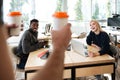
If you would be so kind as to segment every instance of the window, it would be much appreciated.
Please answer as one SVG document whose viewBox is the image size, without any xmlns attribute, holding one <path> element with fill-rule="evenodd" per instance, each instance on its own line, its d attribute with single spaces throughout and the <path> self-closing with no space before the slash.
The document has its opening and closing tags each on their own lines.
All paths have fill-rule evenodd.
<svg viewBox="0 0 120 80">
<path fill-rule="evenodd" d="M 56 1 L 58 0 L 35 0 L 35 4 L 36 4 L 35 10 L 36 12 L 35 17 L 41 21 L 50 21 L 52 19 L 52 15 L 55 11 L 57 3 L 56 5 Z"/>
<path fill-rule="evenodd" d="M 110 16 L 115 13 L 120 13 L 119 4 L 120 0 L 70 0 L 72 1 L 66 0 L 67 2 L 67 6 L 69 7 L 67 7 L 69 15 L 70 15 L 69 19 L 72 20 L 84 20 L 82 21 L 88 20 L 92 18 L 101 19 L 105 19 L 109 16 Z M 56 9 L 58 4 L 56 3 L 59 1 L 60 4 L 61 2 L 62 4 L 63 0 L 51 0 L 52 1 L 48 0 L 19 0 L 21 1 L 15 0 L 4 0 L 4 13 L 5 13 L 4 18 L 6 18 L 5 16 L 6 16 L 8 12 L 12 11 L 16 11 L 17 10 L 22 12 L 24 16 L 25 18 L 25 16 L 29 16 L 29 18 L 38 18 L 42 21 L 51 20 L 51 16 L 54 12 Z M 26 18 L 25 19 L 26 21 Z"/>
<path fill-rule="evenodd" d="M 21 1 L 17 0 L 8 0 L 10 1 L 6 0 L 3 0 L 3 6 L 4 10 L 3 8 L 4 15 L 4 19 L 5 23 L 7 20 L 7 16 L 9 12 L 14 11 L 20 11 L 22 14 L 22 19 L 26 29 L 27 27 L 26 26 L 30 23 L 28 22 L 31 15 L 33 15 L 31 12 L 34 10 L 31 8 L 31 4 L 30 1 L 32 0 L 26 1 L 28 0 L 19 0 Z"/>
<path fill-rule="evenodd" d="M 115 0 L 70 0 L 72 1 L 68 1 L 68 11 L 69 15 L 71 15 L 69 19 L 72 20 L 76 20 L 87 21 L 91 19 L 95 19 L 99 20 L 103 19 L 103 20 L 108 18 L 110 16 L 115 13 L 115 8 L 116 10 L 115 5 Z"/>
<path fill-rule="evenodd" d="M 94 19 L 103 20 L 101 19 L 106 20 L 107 20 L 107 18 L 113 14 L 115 9 L 114 6 L 116 5 L 112 3 L 114 3 L 114 0 L 110 1 L 112 0 L 92 0 L 92 18 Z M 102 3 L 102 4 L 101 5 L 101 3 Z"/>
<path fill-rule="evenodd" d="M 120 0 L 115 0 L 114 4 L 115 2 L 115 9 L 116 7 L 115 12 L 118 14 L 120 14 Z"/>
<path fill-rule="evenodd" d="M 66 11 L 68 12 L 69 16 L 69 21 L 74 23 L 72 24 L 76 26 L 83 26 L 85 25 L 79 23 L 81 22 L 85 22 L 85 23 L 92 19 L 96 19 L 100 21 L 106 21 L 108 17 L 112 17 L 113 15 L 111 14 L 120 14 L 120 8 L 119 6 L 120 0 L 19 0 L 4 0 L 4 19 L 5 21 L 8 13 L 8 12 L 16 10 L 21 11 L 23 15 L 23 20 L 26 30 L 29 26 L 28 27 L 30 19 L 37 18 L 41 22 L 40 26 L 44 26 L 47 23 L 52 21 L 52 14 L 57 10 L 62 10 L 63 8 L 67 9 Z M 62 5 L 65 4 L 64 6 Z"/>
<path fill-rule="evenodd" d="M 69 20 L 79 20 L 83 21 L 82 20 L 84 21 L 87 20 L 85 21 L 90 20 L 91 16 L 91 9 L 90 4 L 91 6 L 90 1 L 91 0 L 70 0 L 72 1 L 68 1 L 68 14 L 70 15 Z M 87 14 L 86 15 L 86 13 L 87 13 Z"/>
</svg>

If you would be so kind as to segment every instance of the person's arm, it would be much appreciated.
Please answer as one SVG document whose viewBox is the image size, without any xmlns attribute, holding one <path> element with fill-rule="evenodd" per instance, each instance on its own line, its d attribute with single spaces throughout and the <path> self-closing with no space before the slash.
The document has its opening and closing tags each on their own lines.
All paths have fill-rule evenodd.
<svg viewBox="0 0 120 80">
<path fill-rule="evenodd" d="M 88 51 L 88 56 L 91 57 L 99 56 L 98 49 L 97 51 L 93 45 L 94 41 L 93 43 L 93 36 L 94 36 L 92 31 L 90 31 L 89 34 L 86 39 L 86 42 L 88 46 L 87 45 Z"/>
<path fill-rule="evenodd" d="M 23 35 L 21 39 L 21 43 L 23 51 L 24 54 L 28 54 L 30 52 L 34 51 L 38 49 L 40 45 L 36 37 L 36 40 L 35 38 L 28 30 L 26 31 L 25 32 Z M 35 43 L 35 41 L 36 41 L 36 42 Z"/>
<path fill-rule="evenodd" d="M 15 80 L 14 72 L 12 71 L 14 71 L 13 68 L 11 60 L 9 55 L 8 48 L 6 43 L 6 39 L 5 35 L 6 37 L 5 33 L 4 35 L 5 31 L 2 26 L 1 24 L 0 26 L 0 46 L 1 44 L 0 53 L 0 80 Z M 4 27 L 6 27 L 5 25 Z"/>
<path fill-rule="evenodd" d="M 94 42 L 92 40 L 93 34 L 94 33 L 90 31 L 86 39 L 86 43 L 89 45 L 90 45 Z"/>
<path fill-rule="evenodd" d="M 102 43 L 101 41 L 102 46 L 100 52 L 99 50 L 100 55 L 102 55 L 108 53 L 109 53 L 110 41 L 110 39 L 107 33 L 104 32 L 102 38 Z"/>
<path fill-rule="evenodd" d="M 63 76 L 64 64 L 64 58 L 65 54 L 64 53 L 68 45 L 70 40 L 71 40 L 71 32 L 70 28 L 71 24 L 67 24 L 67 26 L 66 26 L 62 29 L 58 31 L 52 31 L 52 39 L 53 47 L 53 51 L 47 61 L 44 67 L 42 68 L 44 69 L 39 70 L 37 74 L 36 74 L 32 80 L 62 80 Z"/>
<path fill-rule="evenodd" d="M 100 55 L 99 50 L 99 48 L 95 47 L 98 45 L 95 45 L 91 44 L 93 45 L 89 45 L 87 46 L 88 52 L 88 56 L 92 57 L 99 56 Z"/>
</svg>

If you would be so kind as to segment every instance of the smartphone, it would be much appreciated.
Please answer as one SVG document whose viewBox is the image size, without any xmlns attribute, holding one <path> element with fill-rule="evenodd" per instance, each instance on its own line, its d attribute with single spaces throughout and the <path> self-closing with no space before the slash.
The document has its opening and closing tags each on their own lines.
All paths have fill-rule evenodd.
<svg viewBox="0 0 120 80">
<path fill-rule="evenodd" d="M 3 25 L 3 0 L 0 0 L 0 25 Z"/>
</svg>

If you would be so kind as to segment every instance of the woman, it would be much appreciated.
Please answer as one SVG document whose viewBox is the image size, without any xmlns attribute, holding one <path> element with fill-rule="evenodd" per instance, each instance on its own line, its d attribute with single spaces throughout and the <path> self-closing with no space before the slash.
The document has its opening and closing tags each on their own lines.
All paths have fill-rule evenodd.
<svg viewBox="0 0 120 80">
<path fill-rule="evenodd" d="M 87 37 L 86 41 L 88 45 L 92 46 L 98 50 L 97 54 L 96 52 L 95 54 L 93 50 L 93 52 L 91 51 L 89 52 L 89 56 L 93 57 L 96 56 L 102 55 L 107 53 L 108 54 L 112 56 L 112 54 L 109 48 L 110 48 L 110 44 L 108 43 L 110 43 L 110 39 L 108 34 L 104 31 L 102 30 L 99 23 L 97 23 L 99 22 L 95 20 L 91 20 L 90 23 L 90 28 L 91 30 L 88 36 Z"/>
<path fill-rule="evenodd" d="M 98 21 L 94 20 L 91 20 L 90 23 L 90 28 L 91 30 L 86 39 L 87 44 L 92 47 L 96 49 L 96 51 L 94 50 L 88 50 L 88 55 L 91 57 L 100 56 L 101 55 L 108 54 L 112 56 L 112 54 L 110 50 L 110 46 L 109 42 L 110 44 L 110 39 L 108 34 L 104 31 L 102 30 L 100 24 L 99 25 Z M 98 80 L 101 80 L 101 76 L 99 75 L 96 76 Z"/>
</svg>

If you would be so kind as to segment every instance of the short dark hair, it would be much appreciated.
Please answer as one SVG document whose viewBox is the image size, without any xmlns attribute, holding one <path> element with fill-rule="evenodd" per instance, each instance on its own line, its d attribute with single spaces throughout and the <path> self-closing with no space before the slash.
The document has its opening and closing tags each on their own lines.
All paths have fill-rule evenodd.
<svg viewBox="0 0 120 80">
<path fill-rule="evenodd" d="M 40 22 L 36 19 L 32 19 L 30 22 L 30 26 L 32 22 Z"/>
</svg>

